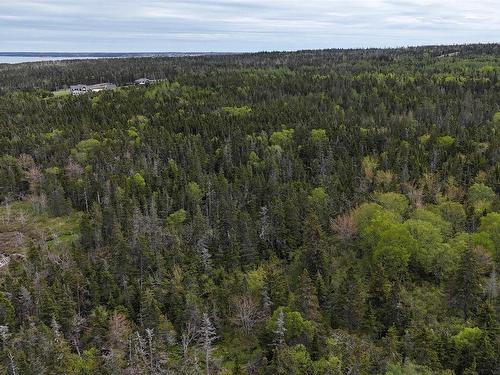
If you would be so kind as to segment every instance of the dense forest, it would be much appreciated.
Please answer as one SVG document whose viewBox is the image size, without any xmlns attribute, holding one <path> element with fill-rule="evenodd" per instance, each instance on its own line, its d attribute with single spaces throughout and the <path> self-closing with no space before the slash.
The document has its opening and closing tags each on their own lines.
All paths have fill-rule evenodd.
<svg viewBox="0 0 500 375">
<path fill-rule="evenodd" d="M 500 370 L 500 305 L 496 272 L 500 264 L 500 44 L 391 49 L 333 50 L 171 58 L 139 58 L 0 65 L 0 375 L 89 374 L 498 374 Z M 55 91 L 71 84 L 108 81 L 123 85 L 143 76 L 163 80 L 156 84 L 76 96 Z"/>
</svg>

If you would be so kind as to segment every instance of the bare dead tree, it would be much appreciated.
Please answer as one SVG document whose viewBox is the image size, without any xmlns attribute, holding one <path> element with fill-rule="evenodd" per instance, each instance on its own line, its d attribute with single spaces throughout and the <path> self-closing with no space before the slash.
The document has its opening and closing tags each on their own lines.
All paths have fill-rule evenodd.
<svg viewBox="0 0 500 375">
<path fill-rule="evenodd" d="M 70 336 L 70 340 L 73 346 L 77 352 L 80 357 L 81 354 L 80 349 L 81 345 L 80 342 L 80 338 L 81 334 L 84 329 L 85 319 L 79 315 L 77 313 L 73 318 L 72 322 Z"/>
<path fill-rule="evenodd" d="M 211 254 L 210 253 L 208 247 L 208 240 L 209 242 L 208 236 L 204 236 L 198 240 L 196 246 L 201 257 L 204 269 L 204 272 L 207 273 L 211 270 L 212 266 Z"/>
<path fill-rule="evenodd" d="M 199 331 L 198 330 L 196 326 L 190 322 L 186 323 L 186 324 L 181 336 L 181 341 L 183 357 L 186 359 L 188 356 L 189 348 L 192 343 L 197 340 Z"/>
<path fill-rule="evenodd" d="M 7 325 L 0 325 L 0 338 L 2 341 L 2 346 L 4 349 L 11 335 L 9 332 L 9 329 Z"/>
<path fill-rule="evenodd" d="M 67 176 L 71 178 L 77 178 L 83 175 L 84 171 L 83 167 L 70 158 L 67 162 L 64 168 L 65 171 Z"/>
<path fill-rule="evenodd" d="M 29 184 L 30 189 L 31 193 L 36 195 L 38 192 L 40 185 L 41 182 L 43 178 L 43 175 L 39 168 L 35 165 L 33 165 L 26 171 L 25 172 L 25 177 Z"/>
<path fill-rule="evenodd" d="M 201 324 L 199 331 L 199 340 L 201 348 L 204 352 L 205 358 L 205 365 L 206 375 L 210 375 L 210 366 L 211 358 L 213 350 L 213 342 L 217 339 L 216 330 L 209 317 L 207 313 L 203 313 Z"/>
<path fill-rule="evenodd" d="M 493 268 L 488 281 L 486 285 L 486 294 L 487 294 L 489 298 L 493 300 L 497 298 L 498 294 L 498 288 L 497 277 L 495 268 Z"/>
<path fill-rule="evenodd" d="M 240 297 L 236 297 L 233 302 L 234 310 L 234 315 L 232 319 L 233 323 L 237 326 L 241 328 L 245 334 L 250 334 L 252 330 L 257 323 L 262 320 L 263 314 L 260 310 L 257 304 L 252 297 L 248 296 L 242 296 Z"/>
<path fill-rule="evenodd" d="M 423 207 L 423 199 L 424 195 L 422 189 L 415 185 L 408 184 L 404 186 L 403 187 L 410 202 L 412 206 L 416 208 L 420 208 Z"/>
<path fill-rule="evenodd" d="M 352 212 L 349 212 L 341 215 L 334 219 L 330 219 L 330 226 L 331 230 L 335 233 L 340 240 L 346 241 L 352 238 L 356 235 L 357 231 L 357 227 Z"/>
<path fill-rule="evenodd" d="M 124 349 L 127 343 L 129 337 L 132 331 L 130 324 L 125 315 L 115 311 L 112 316 L 109 323 L 108 335 L 108 339 L 111 347 L 115 349 Z"/>
<path fill-rule="evenodd" d="M 17 158 L 19 163 L 19 164 L 23 170 L 27 170 L 35 165 L 35 164 L 34 160 L 32 156 L 28 154 L 22 154 Z"/>
<path fill-rule="evenodd" d="M 12 353 L 9 350 L 8 355 L 9 359 L 9 363 L 11 370 L 12 375 L 17 375 L 17 367 L 16 367 Z"/>
<path fill-rule="evenodd" d="M 276 327 L 274 331 L 274 345 L 279 346 L 283 345 L 285 342 L 285 335 L 286 331 L 285 324 L 285 314 L 283 310 L 284 309 L 281 309 L 278 316 L 276 323 Z"/>
</svg>

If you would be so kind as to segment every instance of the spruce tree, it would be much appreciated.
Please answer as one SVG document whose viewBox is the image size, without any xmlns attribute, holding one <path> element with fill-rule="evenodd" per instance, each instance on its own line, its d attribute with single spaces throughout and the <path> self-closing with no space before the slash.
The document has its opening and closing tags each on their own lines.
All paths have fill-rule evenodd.
<svg viewBox="0 0 500 375">
<path fill-rule="evenodd" d="M 452 304 L 460 313 L 464 320 L 466 320 L 475 314 L 479 306 L 482 292 L 480 269 L 477 254 L 470 245 L 463 253 L 460 259 L 457 270 L 451 284 L 450 291 L 450 299 Z"/>
</svg>

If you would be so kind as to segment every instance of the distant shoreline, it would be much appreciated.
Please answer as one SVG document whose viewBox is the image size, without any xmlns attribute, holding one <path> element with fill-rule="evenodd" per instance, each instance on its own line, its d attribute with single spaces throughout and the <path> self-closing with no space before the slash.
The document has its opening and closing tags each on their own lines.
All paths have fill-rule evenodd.
<svg viewBox="0 0 500 375">
<path fill-rule="evenodd" d="M 212 55 L 217 55 L 232 54 L 229 52 L 119 52 L 74 52 L 70 53 L 62 52 L 0 52 L 0 56 L 19 57 L 94 57 L 98 58 L 113 57 L 160 57 L 183 56 Z"/>
<path fill-rule="evenodd" d="M 187 57 L 230 54 L 231 53 L 203 52 L 165 52 L 131 53 L 72 53 L 50 52 L 0 52 L 0 64 L 17 64 L 35 62 L 44 62 L 70 60 L 98 59 L 115 58 L 141 58 Z"/>
</svg>

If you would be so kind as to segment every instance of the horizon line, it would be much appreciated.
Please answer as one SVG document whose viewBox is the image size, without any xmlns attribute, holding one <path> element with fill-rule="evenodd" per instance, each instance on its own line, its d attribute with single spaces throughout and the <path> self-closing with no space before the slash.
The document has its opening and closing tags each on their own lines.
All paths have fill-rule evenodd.
<svg viewBox="0 0 500 375">
<path fill-rule="evenodd" d="M 259 53 L 282 52 L 318 51 L 333 50 L 368 50 L 372 49 L 389 50 L 411 48 L 438 47 L 472 46 L 475 45 L 491 45 L 500 44 L 500 42 L 474 42 L 472 43 L 435 44 L 406 45 L 382 47 L 339 47 L 317 48 L 308 48 L 288 50 L 276 50 L 268 49 L 270 50 L 240 51 L 155 51 L 80 51 L 82 52 L 74 51 L 69 52 L 57 51 L 0 51 L 0 55 L 7 56 L 7 55 L 16 56 L 31 56 L 46 55 L 50 56 L 57 55 L 101 55 L 105 54 L 112 55 L 138 55 L 173 54 L 244 54 Z"/>
</svg>

